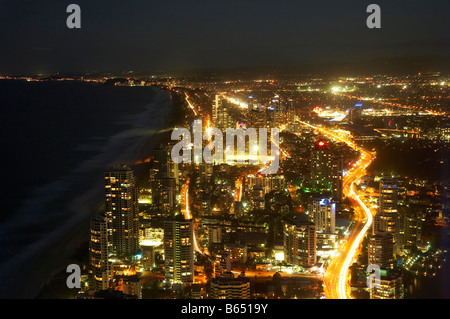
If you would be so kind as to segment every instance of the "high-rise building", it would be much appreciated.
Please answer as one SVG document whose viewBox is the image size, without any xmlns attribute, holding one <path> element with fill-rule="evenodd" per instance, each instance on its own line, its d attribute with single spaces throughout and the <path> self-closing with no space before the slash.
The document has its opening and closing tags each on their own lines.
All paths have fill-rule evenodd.
<svg viewBox="0 0 450 319">
<path fill-rule="evenodd" d="M 139 220 L 137 200 L 137 193 L 134 174 L 132 170 L 126 166 L 118 166 L 104 173 L 105 181 L 105 204 L 106 216 L 108 224 L 108 234 L 111 253 L 121 256 L 125 256 L 137 253 L 139 250 Z"/>
<path fill-rule="evenodd" d="M 179 169 L 178 164 L 174 163 L 170 155 L 172 145 L 165 147 L 161 144 L 159 147 L 154 149 L 154 155 L 153 166 L 150 172 L 150 184 L 152 192 L 152 202 L 154 207 L 161 210 L 166 216 L 170 216 L 176 205 L 177 185 L 179 185 Z"/>
<path fill-rule="evenodd" d="M 211 299 L 250 299 L 250 283 L 248 278 L 242 277 L 234 278 L 234 274 L 228 272 L 227 277 L 223 277 L 215 278 L 211 279 Z"/>
<path fill-rule="evenodd" d="M 331 188 L 332 186 L 331 193 L 332 197 L 337 203 L 341 203 L 343 199 L 343 157 L 341 156 L 335 156 L 332 158 L 331 179 Z"/>
<path fill-rule="evenodd" d="M 289 123 L 291 124 L 295 122 L 295 117 L 296 115 L 294 106 L 294 102 L 292 99 L 288 99 L 287 102 L 287 123 Z"/>
<path fill-rule="evenodd" d="M 169 158 L 171 158 L 167 148 L 162 145 L 160 145 L 160 146 L 154 149 L 154 168 L 157 172 L 156 174 L 156 178 L 167 178 L 168 176 L 169 171 L 168 166 Z"/>
<path fill-rule="evenodd" d="M 175 178 L 169 178 L 167 177 L 163 178 L 159 178 L 152 175 L 150 177 L 150 181 L 152 193 L 152 201 L 153 205 L 159 209 L 168 217 L 172 215 L 176 206 L 176 198 L 178 191 L 176 180 Z"/>
<path fill-rule="evenodd" d="M 309 201 L 308 206 L 309 220 L 315 224 L 316 232 L 326 233 L 333 234 L 335 233 L 336 205 L 337 204 L 328 198 L 314 198 Z"/>
<path fill-rule="evenodd" d="M 373 229 L 375 233 L 379 231 L 386 232 L 390 232 L 392 235 L 394 246 L 394 254 L 398 254 L 402 247 L 401 232 L 402 228 L 400 225 L 398 210 L 398 188 L 396 179 L 389 177 L 385 177 L 380 180 L 379 197 L 379 210 L 377 215 L 375 216 Z"/>
<path fill-rule="evenodd" d="M 267 113 L 267 116 L 268 126 L 272 128 L 279 127 L 283 111 L 280 97 L 276 94 L 271 100 L 269 107 L 266 109 Z"/>
<path fill-rule="evenodd" d="M 172 219 L 168 219 L 164 221 L 164 244 L 165 266 L 165 278 L 176 283 L 192 283 L 194 278 L 194 257 L 193 220 L 184 220 L 180 214 L 178 218 Z"/>
<path fill-rule="evenodd" d="M 362 111 L 363 105 L 360 103 L 356 103 L 355 106 L 350 109 L 349 114 L 349 118 L 351 123 L 356 124 L 360 123 L 362 118 Z"/>
<path fill-rule="evenodd" d="M 106 217 L 98 215 L 91 219 L 90 224 L 89 256 L 89 286 L 91 290 L 99 291 L 108 289 L 111 272 L 110 274 L 110 265 L 108 261 L 109 253 L 108 240 L 107 221 Z"/>
<path fill-rule="evenodd" d="M 213 104 L 212 113 L 213 122 L 215 126 L 224 132 L 227 128 L 231 127 L 231 119 L 227 105 L 227 103 L 223 101 L 221 95 L 216 94 L 218 95 L 215 95 L 215 99 Z"/>
<path fill-rule="evenodd" d="M 305 220 L 286 220 L 283 225 L 284 231 L 284 251 L 285 259 L 288 263 L 308 268 L 312 267 L 316 262 L 316 233 L 314 224 Z"/>
<path fill-rule="evenodd" d="M 161 179 L 161 188 L 159 189 L 160 195 L 160 204 L 163 212 L 165 212 L 167 216 L 168 215 L 175 209 L 176 203 L 177 188 L 175 179 L 171 178 Z"/>
<path fill-rule="evenodd" d="M 405 247 L 416 247 L 418 243 L 422 240 L 422 223 L 420 214 L 416 212 L 406 212 L 403 219 L 404 221 L 404 241 Z"/>
<path fill-rule="evenodd" d="M 167 163 L 168 175 L 169 178 L 175 179 L 176 184 L 177 188 L 180 184 L 180 171 L 179 164 L 174 162 L 171 156 L 169 154 Z M 167 153 L 170 154 L 171 154 L 172 147 L 175 145 L 172 141 L 168 146 L 167 149 Z"/>
<path fill-rule="evenodd" d="M 222 97 L 218 94 L 216 94 L 214 100 L 212 108 L 212 121 L 216 126 L 219 120 L 219 115 L 218 113 L 220 109 L 222 106 Z"/>
<path fill-rule="evenodd" d="M 320 140 L 315 143 L 314 148 L 311 155 L 311 180 L 313 188 L 318 192 L 330 192 L 332 188 L 332 160 L 333 158 L 327 142 L 322 140 Z"/>
<path fill-rule="evenodd" d="M 398 212 L 398 191 L 397 182 L 395 178 L 385 177 L 380 180 L 379 195 L 379 215 L 378 226 L 380 231 L 387 231 L 395 233 L 395 222 L 397 218 Z"/>
<path fill-rule="evenodd" d="M 377 265 L 384 269 L 393 267 L 393 245 L 392 234 L 388 232 L 378 232 L 375 234 L 370 236 L 368 244 L 368 264 L 372 264 Z"/>
</svg>

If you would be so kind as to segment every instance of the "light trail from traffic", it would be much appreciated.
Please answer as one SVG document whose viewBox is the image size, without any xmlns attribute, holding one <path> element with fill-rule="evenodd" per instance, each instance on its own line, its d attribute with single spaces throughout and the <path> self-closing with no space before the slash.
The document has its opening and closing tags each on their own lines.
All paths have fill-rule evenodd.
<svg viewBox="0 0 450 319">
<path fill-rule="evenodd" d="M 181 193 L 184 198 L 184 207 L 181 208 L 181 211 L 184 216 L 185 219 L 188 220 L 192 219 L 193 221 L 193 225 L 195 226 L 194 219 L 190 211 L 189 206 L 189 179 L 181 188 Z M 193 238 L 194 250 L 198 252 L 203 255 L 204 254 L 202 250 L 200 248 L 197 241 L 197 236 L 195 231 L 195 227 L 194 227 L 193 232 Z"/>
<path fill-rule="evenodd" d="M 349 295 L 347 288 L 347 280 L 348 270 L 360 245 L 371 225 L 373 221 L 373 217 L 372 213 L 354 190 L 355 182 L 366 174 L 366 169 L 375 158 L 374 154 L 365 150 L 357 145 L 352 141 L 345 137 L 340 136 L 324 128 L 318 127 L 305 122 L 300 121 L 302 124 L 319 131 L 325 135 L 342 142 L 361 153 L 360 158 L 357 163 L 347 174 L 344 178 L 343 184 L 344 188 L 344 194 L 359 206 L 365 214 L 365 221 L 358 219 L 352 232 L 345 242 L 340 246 L 340 253 L 336 254 L 329 266 L 324 276 L 325 294 L 329 299 L 347 299 Z"/>
<path fill-rule="evenodd" d="M 198 114 L 191 102 L 189 101 L 189 97 L 185 92 L 185 98 L 189 106 L 197 117 Z"/>
</svg>

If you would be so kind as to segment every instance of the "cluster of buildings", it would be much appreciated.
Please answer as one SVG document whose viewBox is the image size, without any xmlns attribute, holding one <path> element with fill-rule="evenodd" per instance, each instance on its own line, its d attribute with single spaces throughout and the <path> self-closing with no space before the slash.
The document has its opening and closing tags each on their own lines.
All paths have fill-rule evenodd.
<svg viewBox="0 0 450 319">
<path fill-rule="evenodd" d="M 281 297 L 283 293 L 266 287 L 275 287 L 277 269 L 311 274 L 312 270 L 323 269 L 336 254 L 341 241 L 347 236 L 350 225 L 338 225 L 338 218 L 349 211 L 344 195 L 344 176 L 352 154 L 345 152 L 334 143 L 316 135 L 298 122 L 299 115 L 310 116 L 308 112 L 298 108 L 298 100 L 289 95 L 275 94 L 267 89 L 253 92 L 242 91 L 217 94 L 219 89 L 215 86 L 212 94 L 205 94 L 208 105 L 197 103 L 193 95 L 188 103 L 195 114 L 186 116 L 186 125 L 192 134 L 194 121 L 202 118 L 204 127 L 215 127 L 224 132 L 228 128 L 281 128 L 280 140 L 284 147 L 279 172 L 269 175 L 260 174 L 259 165 L 231 165 L 227 162 L 210 164 L 200 161 L 193 164 L 175 163 L 170 156 L 174 142 L 155 148 L 147 185 L 138 189 L 133 171 L 127 166 L 115 167 L 105 172 L 105 213 L 91 219 L 89 255 L 89 289 L 94 291 L 121 290 L 125 295 L 141 298 L 144 284 L 149 281 L 158 282 L 158 291 L 180 291 L 191 298 L 244 299 L 255 297 Z M 381 275 L 379 284 L 368 290 L 371 299 L 404 298 L 404 279 L 396 264 L 400 257 L 422 244 L 421 216 L 414 212 L 401 210 L 398 179 L 383 176 L 377 183 L 377 213 L 367 239 L 367 264 L 379 265 Z M 364 112 L 361 102 L 347 110 L 345 124 L 354 128 L 362 126 L 364 116 L 376 116 Z M 439 129 L 439 139 L 446 138 L 449 132 Z M 314 103 L 304 98 L 302 106 Z M 265 273 L 270 280 L 260 282 Z M 301 186 L 293 185 L 296 180 L 301 180 Z"/>
</svg>

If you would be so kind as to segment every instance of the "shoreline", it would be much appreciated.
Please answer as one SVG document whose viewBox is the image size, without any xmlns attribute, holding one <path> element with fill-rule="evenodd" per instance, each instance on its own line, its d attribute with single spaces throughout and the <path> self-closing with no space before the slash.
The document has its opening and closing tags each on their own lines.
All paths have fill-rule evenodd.
<svg viewBox="0 0 450 319">
<path fill-rule="evenodd" d="M 61 251 L 68 252 L 62 257 L 67 265 L 78 262 L 80 260 L 75 260 L 74 255 L 78 249 L 83 248 L 89 240 L 88 236 L 89 232 L 90 219 L 97 214 L 103 212 L 103 200 L 99 201 L 96 207 L 95 212 L 85 218 L 72 228 L 67 234 L 62 237 L 56 245 L 51 247 L 48 255 L 56 254 Z M 156 132 L 142 141 L 138 151 L 138 155 L 133 164 L 127 163 L 134 167 L 137 181 L 145 171 L 144 161 L 152 154 L 155 147 L 170 140 L 170 130 L 165 130 L 165 128 L 174 122 L 174 118 L 179 114 L 180 105 L 173 100 L 171 95 L 170 110 L 163 120 L 163 129 Z M 53 298 L 58 298 L 57 292 L 47 291 L 57 280 L 61 280 L 58 275 L 62 275 L 65 271 L 65 267 L 60 267 L 54 269 L 43 283 L 41 279 L 41 286 L 31 298 L 50 298 L 46 295 L 49 295 Z M 36 264 L 38 269 L 38 273 L 45 270 L 45 264 L 49 261 L 45 253 L 38 257 Z M 92 190 L 93 193 L 98 192 L 103 196 L 103 179 L 100 186 Z M 166 92 L 158 88 L 160 94 Z M 88 250 L 84 254 L 88 254 Z M 69 288 L 63 287 L 67 290 Z M 138 164 L 135 162 L 141 162 Z M 82 273 L 86 272 L 82 270 Z"/>
<path fill-rule="evenodd" d="M 166 122 L 170 121 L 173 107 L 164 91 L 154 86 L 155 94 L 151 101 L 141 113 L 131 114 L 127 120 L 129 124 L 124 130 L 109 137 L 104 148 L 97 154 L 82 162 L 67 175 L 60 177 L 56 182 L 69 180 L 71 188 L 63 193 L 51 205 L 50 213 L 54 212 L 55 216 L 53 221 L 47 224 L 35 225 L 37 228 L 48 227 L 49 231 L 45 232 L 42 237 L 21 247 L 16 255 L 2 263 L 3 273 L 1 285 L 5 287 L 5 297 L 12 298 L 29 299 L 38 297 L 47 284 L 53 280 L 54 276 L 65 269 L 73 260 L 73 255 L 82 244 L 88 240 L 89 223 L 91 218 L 98 213 L 102 203 L 103 195 L 103 178 L 97 178 L 99 168 L 103 170 L 117 162 L 125 162 L 130 165 L 141 156 L 143 149 L 154 137 Z M 168 105 L 165 109 L 160 104 Z M 43 185 L 44 190 L 49 185 Z M 10 228 L 17 226 L 13 223 Z"/>
</svg>

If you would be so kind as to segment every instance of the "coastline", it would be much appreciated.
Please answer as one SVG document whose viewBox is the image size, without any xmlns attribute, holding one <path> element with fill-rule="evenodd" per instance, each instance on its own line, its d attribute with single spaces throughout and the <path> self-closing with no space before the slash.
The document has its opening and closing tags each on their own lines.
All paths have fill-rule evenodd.
<svg viewBox="0 0 450 319">
<path fill-rule="evenodd" d="M 93 170 L 103 170 L 109 166 L 119 163 L 132 164 L 141 158 L 147 148 L 151 146 L 154 138 L 169 120 L 172 113 L 173 106 L 167 97 L 167 93 L 155 87 L 157 92 L 150 103 L 143 112 L 129 116 L 126 120 L 131 124 L 127 129 L 109 138 L 104 149 L 98 154 L 83 162 L 68 176 L 63 176 L 61 180 L 69 179 L 74 184 L 72 188 L 52 206 L 52 211 L 56 211 L 68 218 L 61 223 L 56 221 L 46 226 L 51 230 L 37 241 L 28 245 L 13 258 L 4 262 L 1 266 L 3 273 L 2 285 L 8 289 L 8 298 L 18 298 L 25 299 L 38 297 L 45 286 L 53 280 L 54 276 L 62 271 L 70 264 L 74 262 L 73 255 L 82 244 L 88 240 L 89 220 L 98 213 L 103 201 L 103 180 L 99 174 L 93 174 Z"/>
<path fill-rule="evenodd" d="M 87 247 L 88 245 L 88 234 L 90 219 L 95 215 L 103 211 L 103 199 L 98 204 L 94 214 L 93 214 L 81 222 L 62 238 L 59 243 L 51 248 L 54 253 L 61 251 L 67 252 L 65 259 L 67 264 L 80 262 L 72 254 L 81 248 L 83 254 L 88 255 Z M 144 178 L 140 175 L 146 172 L 144 163 L 149 157 L 153 153 L 153 149 L 162 143 L 166 143 L 170 138 L 170 130 L 163 129 L 161 132 L 156 133 L 145 140 L 140 148 L 139 163 L 135 165 L 136 179 Z M 42 285 L 37 293 L 33 298 L 60 298 L 57 291 L 51 291 L 55 285 L 59 285 L 58 288 L 66 292 L 70 292 L 68 288 L 61 289 L 61 284 L 65 284 L 65 269 L 61 268 L 53 271 Z M 163 128 L 171 127 L 180 124 L 180 119 L 184 117 L 183 107 L 179 101 L 174 101 L 171 92 L 171 110 L 163 122 Z M 40 269 L 45 270 L 45 262 L 47 258 L 44 253 L 40 258 L 41 260 L 37 263 L 37 267 L 43 267 Z M 95 190 L 103 195 L 103 179 L 100 184 Z"/>
</svg>

